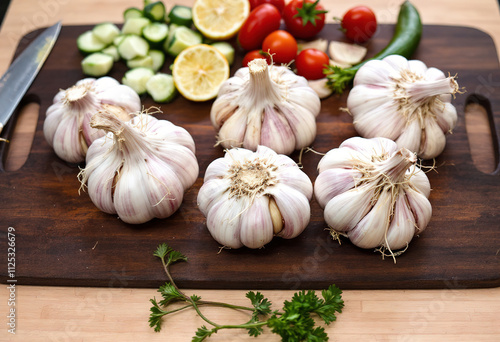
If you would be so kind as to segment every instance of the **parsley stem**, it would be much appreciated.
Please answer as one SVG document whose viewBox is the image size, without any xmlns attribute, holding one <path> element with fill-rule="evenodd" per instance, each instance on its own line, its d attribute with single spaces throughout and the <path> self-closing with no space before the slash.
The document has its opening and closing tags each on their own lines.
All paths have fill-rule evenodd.
<svg viewBox="0 0 500 342">
<path fill-rule="evenodd" d="M 203 304 L 218 306 L 229 308 L 237 310 L 242 310 L 253 311 L 256 309 L 244 306 L 234 305 L 226 303 L 221 302 L 217 302 L 200 300 L 199 302 L 198 300 L 198 305 Z"/>
</svg>

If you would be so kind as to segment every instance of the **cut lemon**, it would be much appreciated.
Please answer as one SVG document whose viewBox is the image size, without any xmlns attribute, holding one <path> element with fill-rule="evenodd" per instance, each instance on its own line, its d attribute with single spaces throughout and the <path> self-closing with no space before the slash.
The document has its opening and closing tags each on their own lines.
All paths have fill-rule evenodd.
<svg viewBox="0 0 500 342">
<path fill-rule="evenodd" d="M 222 53 L 214 47 L 203 44 L 199 44 L 187 48 L 180 53 L 175 59 L 173 64 L 172 73 L 175 85 L 179 92 L 186 98 L 193 101 L 204 101 L 212 99 L 216 97 L 223 82 L 229 78 L 230 70 L 227 60 Z"/>
<path fill-rule="evenodd" d="M 218 40 L 223 40 L 233 37 L 239 30 L 250 13 L 250 6 L 248 0 L 196 0 L 192 8 L 193 22 L 197 29 L 205 36 L 211 39 Z"/>
</svg>

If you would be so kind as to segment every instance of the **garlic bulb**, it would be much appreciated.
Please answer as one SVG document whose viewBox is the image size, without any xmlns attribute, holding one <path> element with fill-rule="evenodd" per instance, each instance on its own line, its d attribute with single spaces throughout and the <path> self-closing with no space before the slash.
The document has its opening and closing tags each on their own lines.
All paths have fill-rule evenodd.
<svg viewBox="0 0 500 342">
<path fill-rule="evenodd" d="M 268 66 L 264 59 L 254 59 L 247 67 L 241 68 L 229 79 L 222 85 L 217 98 L 212 105 L 211 114 L 211 122 L 218 132 L 218 141 L 224 148 L 241 147 L 255 151 L 258 145 L 263 145 L 271 148 L 278 153 L 289 154 L 296 149 L 301 149 L 312 143 L 316 135 L 316 117 L 319 113 L 321 104 L 318 95 L 309 87 L 306 79 L 295 74 L 285 66 Z"/>
<path fill-rule="evenodd" d="M 429 68 L 422 62 L 417 60 L 406 60 L 403 56 L 392 55 L 380 60 L 370 60 L 358 70 L 354 79 L 354 86 L 348 95 L 347 104 L 348 109 L 352 116 L 355 129 L 364 138 L 385 137 L 396 141 L 399 147 L 404 147 L 416 153 L 423 159 L 431 159 L 437 156 L 444 150 L 446 142 L 445 134 L 452 131 L 457 121 L 457 113 L 455 108 L 451 103 L 452 96 L 460 90 L 454 77 L 446 77 L 443 72 L 433 67 Z"/>
<path fill-rule="evenodd" d="M 338 148 L 331 150 L 323 157 L 318 165 L 319 174 L 314 185 L 315 198 L 324 210 L 324 219 L 333 232 L 347 235 L 353 244 L 362 248 L 372 248 L 379 247 L 392 251 L 406 247 L 415 235 L 423 232 L 431 218 L 432 210 L 429 200 L 430 184 L 426 175 L 415 164 L 417 159 L 414 153 L 405 148 L 398 148 L 394 141 L 384 138 L 367 139 L 358 137 L 345 140 Z"/>
<path fill-rule="evenodd" d="M 190 134 L 184 129 L 164 120 L 159 120 L 147 114 L 139 114 L 126 123 L 122 121 L 114 115 L 106 111 L 100 111 L 92 117 L 90 126 L 107 131 L 107 135 L 94 141 L 89 148 L 86 158 L 86 168 L 81 171 L 79 176 L 82 186 L 88 182 L 88 193 L 93 203 L 101 210 L 110 214 L 117 214 L 122 221 L 135 224 L 143 223 L 155 218 L 165 218 L 173 214 L 181 204 L 185 190 L 193 185 L 198 175 L 199 169 L 195 153 L 195 144 Z"/>
<path fill-rule="evenodd" d="M 135 91 L 110 77 L 103 77 L 98 79 L 88 78 L 80 80 L 73 86 L 65 90 L 60 90 L 55 96 L 52 104 L 47 110 L 43 128 L 46 140 L 60 158 L 68 162 L 77 163 L 83 162 L 89 145 L 96 139 L 104 135 L 104 132 L 100 132 L 90 127 L 89 123 L 93 114 L 102 109 L 112 112 L 124 120 L 129 120 L 129 113 L 139 112 L 141 108 L 140 98 Z"/>
<path fill-rule="evenodd" d="M 206 216 L 208 229 L 215 240 L 226 247 L 237 248 L 244 246 L 251 248 L 259 248 L 270 242 L 275 235 L 287 239 L 296 237 L 305 229 L 310 219 L 310 207 L 309 202 L 312 196 L 313 190 L 312 184 L 308 176 L 301 170 L 293 160 L 264 146 L 258 146 L 256 152 L 241 148 L 234 148 L 226 151 L 225 156 L 214 161 L 207 168 L 204 179 L 204 183 L 198 193 L 198 206 L 202 213 Z"/>
</svg>

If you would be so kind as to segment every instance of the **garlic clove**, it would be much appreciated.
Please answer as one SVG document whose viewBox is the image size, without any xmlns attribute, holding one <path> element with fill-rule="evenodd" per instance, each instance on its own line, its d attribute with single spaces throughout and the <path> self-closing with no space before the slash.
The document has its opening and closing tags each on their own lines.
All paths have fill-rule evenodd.
<svg viewBox="0 0 500 342">
<path fill-rule="evenodd" d="M 393 141 L 389 139 L 369 138 L 353 137 L 346 140 L 340 144 L 339 148 L 349 148 L 355 151 L 362 153 L 365 161 L 371 162 L 373 154 L 380 156 L 385 156 L 390 155 L 398 150 L 397 144 Z"/>
<path fill-rule="evenodd" d="M 383 244 L 386 232 L 388 228 L 392 207 L 393 205 L 391 192 L 383 188 L 375 204 L 371 209 L 359 222 L 352 230 L 348 231 L 348 236 L 352 243 L 361 248 L 375 248 Z"/>
<path fill-rule="evenodd" d="M 231 101 L 236 97 L 232 93 L 228 93 L 220 96 L 220 100 L 213 103 L 210 114 L 211 124 L 218 130 L 222 127 L 227 120 L 232 116 L 239 107 Z"/>
<path fill-rule="evenodd" d="M 408 169 L 406 175 L 411 182 L 413 187 L 418 191 L 420 192 L 428 198 L 430 194 L 431 190 L 431 188 L 429 180 L 425 173 L 420 169 L 413 165 Z"/>
<path fill-rule="evenodd" d="M 270 197 L 269 200 L 269 212 L 271 217 L 273 229 L 274 234 L 278 234 L 282 231 L 283 227 L 283 218 L 274 198 Z"/>
<path fill-rule="evenodd" d="M 297 167 L 293 168 L 289 168 L 286 173 L 280 173 L 278 180 L 282 184 L 288 186 L 295 189 L 299 191 L 309 200 L 311 200 L 313 193 L 313 189 L 311 186 L 311 181 L 307 175 L 307 174 Z"/>
<path fill-rule="evenodd" d="M 368 138 L 372 138 L 382 136 L 392 140 L 396 139 L 401 131 L 405 126 L 405 121 L 400 119 L 400 114 L 396 111 L 397 105 L 395 102 L 386 102 L 369 111 L 363 111 L 357 116 L 353 122 L 353 124 L 357 132 L 362 136 Z M 391 125 L 387 124 L 388 122 L 392 123 Z"/>
<path fill-rule="evenodd" d="M 427 116 L 425 120 L 424 128 L 425 127 L 423 134 L 424 141 L 421 145 L 421 149 L 418 154 L 423 159 L 431 159 L 441 154 L 445 147 L 446 143 L 446 139 L 445 135 L 439 126 L 434 118 Z"/>
<path fill-rule="evenodd" d="M 276 235 L 288 239 L 296 237 L 306 228 L 310 220 L 310 208 L 308 199 L 299 191 L 283 184 L 278 183 L 275 187 L 269 188 L 268 193 L 273 196 L 277 206 L 283 218 L 284 225 L 282 230 Z"/>
<path fill-rule="evenodd" d="M 324 99 L 330 96 L 333 92 L 332 88 L 327 85 L 328 79 L 326 78 L 320 78 L 322 79 L 314 80 L 308 80 L 308 85 L 316 92 L 320 99 Z"/>
<path fill-rule="evenodd" d="M 338 232 L 347 232 L 356 226 L 363 217 L 368 213 L 372 206 L 371 201 L 374 194 L 374 187 L 370 184 L 357 187 L 343 193 L 331 199 L 325 207 L 324 212 L 325 220 L 329 227 Z"/>
<path fill-rule="evenodd" d="M 225 193 L 218 202 L 214 204 L 208 212 L 207 219 L 207 228 L 214 239 L 219 243 L 226 247 L 233 248 L 241 248 L 243 245 L 240 239 L 241 215 L 249 202 L 236 199 L 230 201 Z"/>
<path fill-rule="evenodd" d="M 314 140 L 316 136 L 316 123 L 315 118 L 309 111 L 298 105 L 293 107 L 289 105 L 283 104 L 281 107 L 282 111 L 286 118 L 295 136 L 295 149 L 300 149 L 304 147 L 309 146 Z"/>
<path fill-rule="evenodd" d="M 329 65 L 332 66 L 334 66 L 342 68 L 348 68 L 352 66 L 351 64 L 345 63 L 340 62 L 332 59 L 329 60 Z"/>
<path fill-rule="evenodd" d="M 85 160 L 85 151 L 81 144 L 79 130 L 79 123 L 76 116 L 63 116 L 60 120 L 60 122 L 55 131 L 55 135 L 56 139 L 53 139 L 53 147 L 56 154 L 62 159 L 71 163 L 79 163 Z"/>
<path fill-rule="evenodd" d="M 411 241 L 415 234 L 415 226 L 416 228 L 415 220 L 411 211 L 407 204 L 404 191 L 400 190 L 394 208 L 393 217 L 386 235 L 386 238 L 383 244 L 388 249 L 395 250 L 405 248 Z"/>
<path fill-rule="evenodd" d="M 181 183 L 183 188 L 188 189 L 196 180 L 199 173 L 199 166 L 196 160 L 195 154 L 188 148 L 182 145 L 175 143 L 162 143 L 157 150 L 157 154 L 167 165 L 174 172 Z"/>
<path fill-rule="evenodd" d="M 293 152 L 296 144 L 295 140 L 295 136 L 286 119 L 276 108 L 270 108 L 269 106 L 265 108 L 264 118 L 262 125 L 260 141 L 261 145 L 267 146 L 276 151 L 280 151 L 284 154 L 289 154 Z"/>
<path fill-rule="evenodd" d="M 439 126 L 444 133 L 451 133 L 452 129 L 456 126 L 458 118 L 456 108 L 452 104 L 448 102 L 444 102 L 444 107 L 442 111 L 435 111 L 436 119 Z"/>
<path fill-rule="evenodd" d="M 310 48 L 312 48 L 326 53 L 328 48 L 328 40 L 320 38 L 317 39 L 309 41 L 301 40 L 297 41 L 298 49 L 297 54 L 301 51 Z"/>
<path fill-rule="evenodd" d="M 374 87 L 390 87 L 393 82 L 393 77 L 398 77 L 397 71 L 393 69 L 391 65 L 381 60 L 371 60 L 363 65 L 364 72 L 360 73 L 356 73 L 353 81 L 353 85 L 356 86 L 362 84 L 372 85 Z"/>
<path fill-rule="evenodd" d="M 416 234 L 420 233 L 425 230 L 431 218 L 432 214 L 432 208 L 430 203 L 428 199 L 424 195 L 419 192 L 414 190 L 410 187 L 405 190 L 406 197 L 415 219 L 417 231 Z"/>
<path fill-rule="evenodd" d="M 232 163 L 233 161 L 238 160 L 250 159 L 254 152 L 250 150 L 243 148 L 231 148 L 233 149 L 226 150 L 226 152 L 224 156 L 224 158 L 228 160 Z"/>
<path fill-rule="evenodd" d="M 446 78 L 446 77 L 443 71 L 434 67 L 429 67 L 425 73 L 425 78 L 429 80 L 436 80 Z"/>
<path fill-rule="evenodd" d="M 382 60 L 385 62 L 395 71 L 399 73 L 400 71 L 409 69 L 409 61 L 404 57 L 400 55 L 393 54 L 386 57 Z"/>
<path fill-rule="evenodd" d="M 220 128 L 218 136 L 219 136 L 218 141 L 222 146 L 226 148 L 239 147 L 241 146 L 244 138 L 247 126 L 247 120 L 246 113 L 240 108 L 238 108 L 231 117 L 230 116 L 221 128 Z"/>
<path fill-rule="evenodd" d="M 414 152 L 418 152 L 420 146 L 421 140 L 422 130 L 420 124 L 418 120 L 415 119 L 406 125 L 406 127 L 399 137 L 395 140 L 399 148 L 404 147 Z"/>
<path fill-rule="evenodd" d="M 251 110 L 247 115 L 246 129 L 243 141 L 243 146 L 248 149 L 252 150 L 256 150 L 259 145 L 261 136 L 262 118 L 262 112 L 260 108 L 256 108 L 258 109 Z"/>
<path fill-rule="evenodd" d="M 169 144 L 177 144 L 182 145 L 182 147 L 188 148 L 192 153 L 196 152 L 194 140 L 190 134 L 187 130 L 168 121 L 164 120 L 156 120 L 149 130 L 150 134 L 151 133 L 157 134 L 158 138 L 166 140 Z M 145 123 L 139 123 L 142 125 L 147 125 L 152 120 L 149 120 Z M 147 118 L 154 118 L 151 116 L 147 116 Z"/>
<path fill-rule="evenodd" d="M 328 169 L 333 168 L 351 168 L 357 164 L 359 160 L 364 160 L 366 159 L 365 155 L 357 151 L 347 148 L 338 148 L 328 151 L 327 153 L 320 161 L 318 164 L 318 171 L 321 173 Z"/>
<path fill-rule="evenodd" d="M 113 196 L 115 183 L 115 179 L 118 175 L 122 165 L 122 161 L 121 158 L 116 158 L 113 154 L 110 157 L 106 158 L 92 160 L 85 166 L 90 175 L 87 182 L 89 197 L 98 209 L 109 214 L 116 214 L 116 212 L 113 201 Z M 90 147 L 89 153 L 93 153 L 94 148 Z M 100 167 L 96 166 L 103 165 Z"/>
<path fill-rule="evenodd" d="M 337 62 L 342 63 L 353 65 L 360 63 L 365 57 L 367 52 L 367 48 L 363 46 L 355 44 L 338 41 L 331 41 L 328 48 L 330 58 Z"/>
<path fill-rule="evenodd" d="M 223 179 L 215 178 L 213 179 L 205 180 L 203 186 L 198 193 L 197 200 L 197 204 L 200 210 L 206 217 L 213 206 L 219 201 L 230 186 L 229 180 L 224 178 Z"/>
<path fill-rule="evenodd" d="M 317 178 L 314 185 L 314 191 L 315 197 L 321 208 L 325 208 L 326 204 L 333 198 L 353 188 L 356 184 L 356 180 L 361 177 L 361 173 L 352 169 L 334 168 L 332 169 L 327 169 L 320 173 Z"/>
<path fill-rule="evenodd" d="M 269 198 L 266 196 L 262 196 L 255 199 L 243 213 L 241 219 L 240 239 L 242 244 L 250 248 L 259 248 L 270 242 L 273 237 L 273 222 L 271 218 L 269 207 L 270 207 Z"/>
<path fill-rule="evenodd" d="M 419 60 L 408 60 L 408 69 L 412 72 L 421 77 L 423 77 L 426 75 L 427 71 L 428 68 L 427 68 L 426 64 Z"/>
<path fill-rule="evenodd" d="M 213 179 L 219 179 L 224 177 L 229 167 L 232 162 L 230 159 L 224 158 L 219 158 L 211 162 L 205 171 L 204 182 L 206 182 Z"/>
</svg>

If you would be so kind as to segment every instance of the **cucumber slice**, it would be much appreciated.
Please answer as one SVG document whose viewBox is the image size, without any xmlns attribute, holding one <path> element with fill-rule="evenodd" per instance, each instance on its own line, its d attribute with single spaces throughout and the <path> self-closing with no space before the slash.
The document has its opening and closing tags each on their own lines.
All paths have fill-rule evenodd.
<svg viewBox="0 0 500 342">
<path fill-rule="evenodd" d="M 172 101 L 177 93 L 172 76 L 167 74 L 159 73 L 149 78 L 146 84 L 146 89 L 148 93 L 153 99 L 155 102 L 162 103 L 166 103 Z"/>
<path fill-rule="evenodd" d="M 157 2 L 150 3 L 146 5 L 145 6 L 143 12 L 144 12 L 144 16 L 155 22 L 163 22 L 165 19 L 166 11 L 165 6 L 162 1 L 155 1 Z"/>
<path fill-rule="evenodd" d="M 82 33 L 77 39 L 77 46 L 80 51 L 84 54 L 89 54 L 100 51 L 106 47 L 107 45 L 95 36 L 92 30 Z"/>
<path fill-rule="evenodd" d="M 125 22 L 127 19 L 134 18 L 138 18 L 143 17 L 143 12 L 139 9 L 135 7 L 130 7 L 125 10 L 123 14 L 124 20 Z"/>
<path fill-rule="evenodd" d="M 169 23 L 173 23 L 177 25 L 188 26 L 186 27 L 191 27 L 193 23 L 192 10 L 190 7 L 186 6 L 179 5 L 175 5 L 171 10 L 168 15 Z"/>
<path fill-rule="evenodd" d="M 97 25 L 92 29 L 93 35 L 107 45 L 111 44 L 116 37 L 120 34 L 120 30 L 115 24 L 111 23 L 102 23 Z"/>
<path fill-rule="evenodd" d="M 175 31 L 171 40 L 168 46 L 167 51 L 169 54 L 175 57 L 182 51 L 188 47 L 202 43 L 202 36 L 201 34 L 190 29 L 184 26 L 179 26 Z"/>
<path fill-rule="evenodd" d="M 139 67 L 130 70 L 126 72 L 122 80 L 122 83 L 130 87 L 140 95 L 146 93 L 146 84 L 148 81 L 154 74 L 153 70 L 149 68 Z"/>
<path fill-rule="evenodd" d="M 152 68 L 155 72 L 159 70 L 163 67 L 165 60 L 165 55 L 162 51 L 156 50 L 150 50 L 149 52 L 149 56 L 151 57 L 153 61 L 153 65 Z"/>
<path fill-rule="evenodd" d="M 152 45 L 156 46 L 160 46 L 166 39 L 168 35 L 169 29 L 165 23 L 153 22 L 148 25 L 143 29 L 142 34 L 145 39 Z"/>
<path fill-rule="evenodd" d="M 179 26 L 180 25 L 175 24 L 171 23 L 173 24 L 169 24 L 169 30 L 168 35 L 164 43 L 164 50 L 167 51 L 169 45 L 173 38 L 175 31 Z"/>
<path fill-rule="evenodd" d="M 111 56 L 112 57 L 114 62 L 118 61 L 120 58 L 117 47 L 113 45 L 111 45 L 101 51 L 103 53 Z"/>
<path fill-rule="evenodd" d="M 142 33 L 143 28 L 149 24 L 150 20 L 146 18 L 130 18 L 125 21 L 123 26 L 122 29 L 122 34 L 134 34 L 140 36 Z"/>
<path fill-rule="evenodd" d="M 235 49 L 234 49 L 232 45 L 227 42 L 220 41 L 222 42 L 217 42 L 210 44 L 210 45 L 214 47 L 224 55 L 230 65 L 234 62 Z"/>
<path fill-rule="evenodd" d="M 142 57 L 147 55 L 149 51 L 149 46 L 146 40 L 139 36 L 135 35 L 127 35 L 118 46 L 118 51 L 120 55 L 123 59 L 128 60 L 138 57 Z"/>
<path fill-rule="evenodd" d="M 127 67 L 130 69 L 141 67 L 145 67 L 148 68 L 153 69 L 153 59 L 151 56 L 147 55 L 148 56 L 143 56 L 134 58 L 127 61 Z"/>
<path fill-rule="evenodd" d="M 84 58 L 81 63 L 83 73 L 90 76 L 97 77 L 103 76 L 107 74 L 111 69 L 113 65 L 113 57 L 107 54 L 97 52 L 92 54 L 91 54 Z"/>
<path fill-rule="evenodd" d="M 120 33 L 120 35 L 116 37 L 113 41 L 113 45 L 117 47 L 118 47 L 123 40 L 126 36 L 127 35 L 121 35 Z"/>
</svg>

